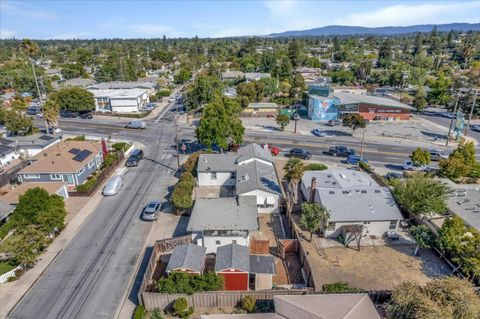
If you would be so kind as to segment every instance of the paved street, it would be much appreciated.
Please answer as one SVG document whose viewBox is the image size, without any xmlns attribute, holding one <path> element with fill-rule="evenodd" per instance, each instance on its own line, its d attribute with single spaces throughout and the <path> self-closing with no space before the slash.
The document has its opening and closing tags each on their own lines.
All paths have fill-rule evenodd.
<svg viewBox="0 0 480 319">
<path fill-rule="evenodd" d="M 126 131 L 125 138 L 140 140 L 145 146 L 145 158 L 139 167 L 129 169 L 124 177 L 124 187 L 116 196 L 105 198 L 85 222 L 80 231 L 10 314 L 10 318 L 112 318 L 121 302 L 138 259 L 143 252 L 144 246 L 153 224 L 141 221 L 140 216 L 141 210 L 149 200 L 162 198 L 171 182 L 176 168 L 176 161 L 171 147 L 174 136 L 173 113 L 168 112 L 159 120 L 151 121 L 146 131 Z M 112 134 L 119 131 L 123 125 L 114 123 L 105 124 L 95 120 L 89 124 L 67 120 L 60 123 L 60 127 L 66 131 L 76 131 L 85 134 Z"/>
</svg>

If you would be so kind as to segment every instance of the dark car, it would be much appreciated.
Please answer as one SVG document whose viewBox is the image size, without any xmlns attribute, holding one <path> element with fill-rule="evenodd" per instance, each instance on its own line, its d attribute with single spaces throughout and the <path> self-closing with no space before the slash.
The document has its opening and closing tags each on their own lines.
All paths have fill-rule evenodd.
<svg viewBox="0 0 480 319">
<path fill-rule="evenodd" d="M 93 119 L 93 114 L 89 112 L 85 113 L 80 114 L 79 118 L 80 117 L 82 119 Z"/>
<path fill-rule="evenodd" d="M 347 157 L 351 155 L 355 155 L 355 150 L 347 148 L 346 146 L 333 146 L 329 148 L 329 149 L 325 154 L 333 156 Z"/>
<path fill-rule="evenodd" d="M 64 118 L 76 118 L 80 115 L 78 114 L 80 113 L 67 110 L 62 110 L 64 109 L 60 110 L 60 116 Z"/>
<path fill-rule="evenodd" d="M 297 148 L 295 148 L 290 150 L 289 155 L 291 157 L 295 157 L 305 159 L 310 159 L 312 155 L 311 154 L 311 153 L 305 150 Z"/>
<path fill-rule="evenodd" d="M 137 167 L 141 159 L 143 159 L 144 155 L 143 151 L 138 149 L 134 149 L 136 150 L 133 150 L 126 162 L 125 165 L 128 167 Z"/>
<path fill-rule="evenodd" d="M 41 107 L 39 106 L 31 106 L 27 108 L 26 113 L 28 115 L 37 115 L 41 113 L 42 111 Z"/>
<path fill-rule="evenodd" d="M 386 174 L 385 177 L 387 180 L 391 180 L 401 178 L 403 178 L 403 174 L 395 172 L 390 172 Z"/>
</svg>

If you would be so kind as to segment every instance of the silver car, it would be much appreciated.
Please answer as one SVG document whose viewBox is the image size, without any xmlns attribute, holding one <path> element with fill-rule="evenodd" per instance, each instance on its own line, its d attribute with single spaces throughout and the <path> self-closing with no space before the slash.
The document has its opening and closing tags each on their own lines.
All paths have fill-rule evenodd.
<svg viewBox="0 0 480 319">
<path fill-rule="evenodd" d="M 440 161 L 442 159 L 448 159 L 448 155 L 441 152 L 442 151 L 434 150 L 429 150 L 430 157 L 431 161 Z"/>
<path fill-rule="evenodd" d="M 102 194 L 105 196 L 111 196 L 116 195 L 121 188 L 122 188 L 123 184 L 122 178 L 117 175 L 110 178 L 104 187 Z"/>
<path fill-rule="evenodd" d="M 150 201 L 144 209 L 142 213 L 142 219 L 146 221 L 152 221 L 156 220 L 158 216 L 157 216 L 159 211 L 161 207 L 161 203 L 158 201 Z"/>
</svg>

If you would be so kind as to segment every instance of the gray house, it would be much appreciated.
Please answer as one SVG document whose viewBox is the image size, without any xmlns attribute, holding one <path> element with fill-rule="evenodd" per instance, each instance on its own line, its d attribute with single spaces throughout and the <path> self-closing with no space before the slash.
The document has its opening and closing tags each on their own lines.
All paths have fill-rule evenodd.
<svg viewBox="0 0 480 319">
<path fill-rule="evenodd" d="M 103 161 L 102 147 L 100 142 L 90 141 L 63 141 L 58 144 L 36 155 L 33 159 L 33 163 L 21 170 L 18 174 L 19 178 L 23 183 L 28 182 L 54 182 L 62 181 L 67 183 L 67 187 L 71 189 L 84 183 L 90 175 L 100 168 Z"/>
</svg>

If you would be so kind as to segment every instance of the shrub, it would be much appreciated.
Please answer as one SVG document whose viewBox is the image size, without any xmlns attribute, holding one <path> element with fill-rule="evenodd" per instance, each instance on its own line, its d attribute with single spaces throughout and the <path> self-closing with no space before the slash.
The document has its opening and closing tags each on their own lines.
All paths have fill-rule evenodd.
<svg viewBox="0 0 480 319">
<path fill-rule="evenodd" d="M 184 184 L 184 185 L 192 188 L 196 185 L 196 181 L 192 173 L 188 172 L 185 172 L 181 175 L 179 184 Z"/>
<path fill-rule="evenodd" d="M 145 309 L 143 305 L 137 305 L 134 312 L 134 319 L 143 319 L 145 316 Z"/>
<path fill-rule="evenodd" d="M 102 165 L 102 169 L 106 168 L 113 165 L 114 162 L 116 161 L 118 157 L 117 153 L 110 153 L 105 156 L 104 161 Z"/>
<path fill-rule="evenodd" d="M 325 165 L 321 163 L 311 163 L 306 166 L 305 170 L 310 171 L 322 171 L 327 169 L 328 167 Z"/>
<path fill-rule="evenodd" d="M 172 195 L 172 203 L 175 208 L 179 210 L 184 210 L 192 207 L 193 203 L 192 196 L 192 191 L 190 186 L 186 183 L 179 183 L 175 188 Z"/>
<path fill-rule="evenodd" d="M 158 308 L 155 308 L 151 311 L 150 316 L 153 319 L 164 319 L 164 317 L 162 313 Z"/>
<path fill-rule="evenodd" d="M 357 292 L 361 292 L 362 290 L 355 288 L 349 287 L 348 283 L 346 282 L 337 282 L 329 284 L 325 284 L 321 287 L 324 292 L 333 293 L 341 293 L 350 292 L 352 293 Z"/>
<path fill-rule="evenodd" d="M 76 190 L 79 192 L 83 193 L 87 193 L 97 184 L 97 180 L 96 176 L 91 176 L 86 182 L 76 187 Z"/>
<path fill-rule="evenodd" d="M 170 294 L 181 293 L 192 294 L 196 292 L 209 291 L 214 291 L 222 289 L 223 285 L 223 278 L 212 272 L 208 272 L 200 275 L 192 275 L 181 272 L 171 272 L 168 276 L 160 278 L 156 284 L 155 288 L 160 293 Z"/>
<path fill-rule="evenodd" d="M 374 172 L 373 171 L 371 165 L 369 163 L 362 161 L 361 162 L 360 160 L 359 165 L 360 168 L 368 173 Z"/>
<path fill-rule="evenodd" d="M 173 307 L 174 313 L 178 316 L 182 318 L 188 318 L 192 315 L 194 311 L 193 307 L 188 307 L 188 303 L 186 299 L 186 298 L 181 297 L 183 298 L 179 298 L 174 302 Z"/>
<path fill-rule="evenodd" d="M 248 295 L 241 299 L 241 308 L 249 313 L 251 313 L 255 311 L 256 305 L 256 299 L 254 296 Z"/>
<path fill-rule="evenodd" d="M 111 145 L 112 148 L 116 150 L 114 151 L 123 151 L 127 150 L 130 145 L 128 143 L 124 142 L 119 142 Z"/>
<path fill-rule="evenodd" d="M 81 135 L 71 138 L 66 139 L 66 141 L 84 141 L 86 140 L 85 135 Z"/>
<path fill-rule="evenodd" d="M 193 174 L 196 174 L 196 169 L 198 160 L 200 153 L 198 152 L 197 152 L 190 154 L 190 155 L 183 165 L 183 169 L 187 172 L 189 172 Z"/>
<path fill-rule="evenodd" d="M 156 93 L 157 97 L 166 97 L 170 96 L 171 92 L 170 90 L 160 90 Z"/>
</svg>

